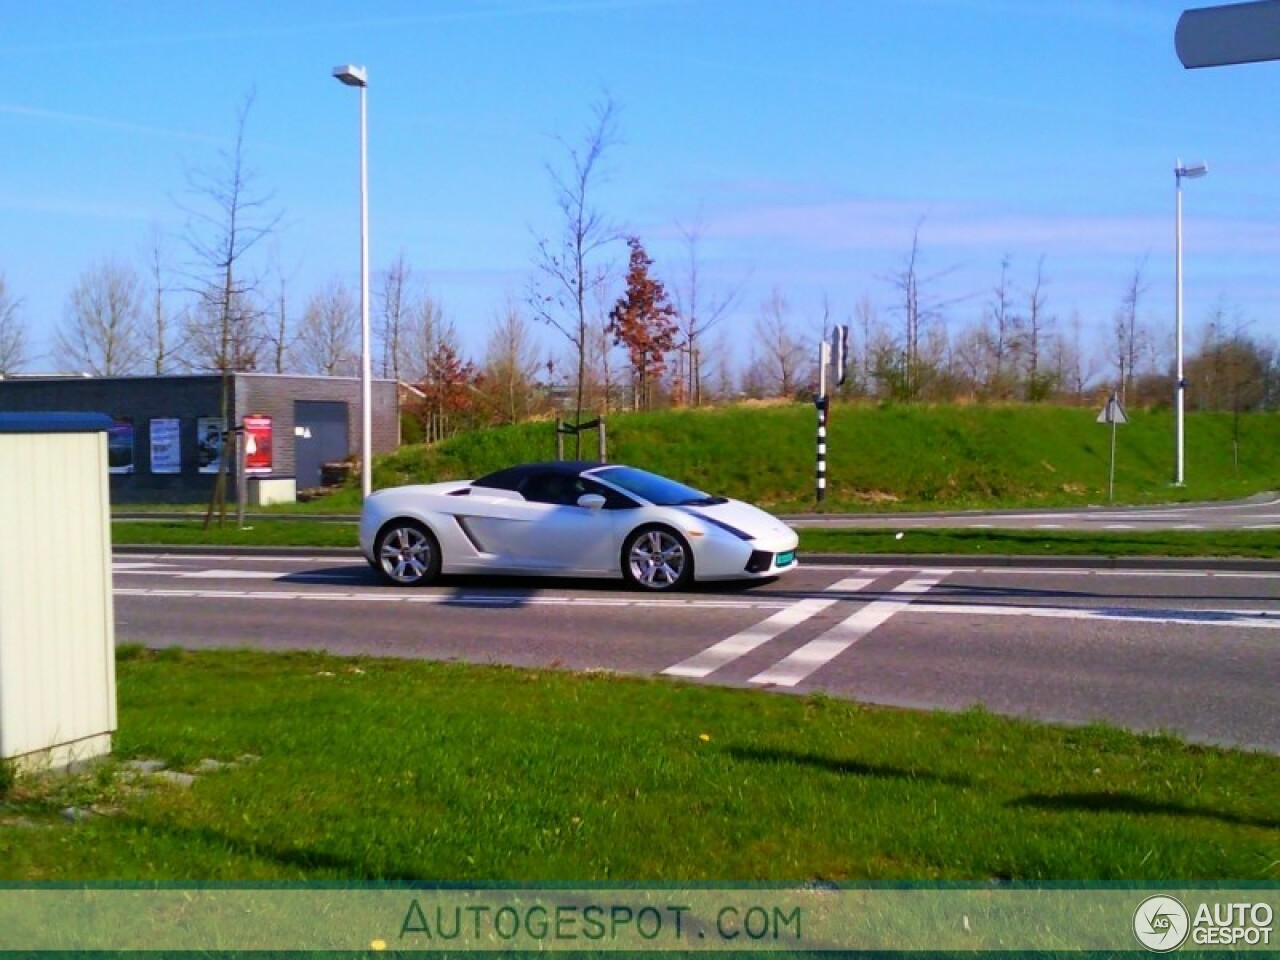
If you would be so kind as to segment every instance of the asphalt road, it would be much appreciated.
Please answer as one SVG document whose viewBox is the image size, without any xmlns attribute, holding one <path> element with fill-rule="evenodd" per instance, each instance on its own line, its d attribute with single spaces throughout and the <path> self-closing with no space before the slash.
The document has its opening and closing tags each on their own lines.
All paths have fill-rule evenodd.
<svg viewBox="0 0 1280 960">
<path fill-rule="evenodd" d="M 432 588 L 407 590 L 382 586 L 361 559 L 340 557 L 189 556 L 129 553 L 115 557 L 116 641 L 161 646 L 293 649 L 667 676 L 685 681 L 803 693 L 818 691 L 871 703 L 948 710 L 980 704 L 997 713 L 1070 723 L 1102 720 L 1135 730 L 1169 730 L 1198 743 L 1237 745 L 1280 754 L 1280 570 L 982 567 L 810 563 L 771 584 L 701 588 L 686 594 L 654 597 L 630 592 L 611 582 L 454 578 Z"/>
</svg>

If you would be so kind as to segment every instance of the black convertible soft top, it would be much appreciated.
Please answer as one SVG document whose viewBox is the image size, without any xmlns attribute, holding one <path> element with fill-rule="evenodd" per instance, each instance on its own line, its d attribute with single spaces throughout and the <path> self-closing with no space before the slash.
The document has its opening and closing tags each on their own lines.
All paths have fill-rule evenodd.
<svg viewBox="0 0 1280 960">
<path fill-rule="evenodd" d="M 523 481 L 532 474 L 555 473 L 575 477 L 585 471 L 606 465 L 599 461 L 551 461 L 547 462 L 523 464 L 496 471 L 473 481 L 472 486 L 502 489 L 518 491 Z"/>
</svg>

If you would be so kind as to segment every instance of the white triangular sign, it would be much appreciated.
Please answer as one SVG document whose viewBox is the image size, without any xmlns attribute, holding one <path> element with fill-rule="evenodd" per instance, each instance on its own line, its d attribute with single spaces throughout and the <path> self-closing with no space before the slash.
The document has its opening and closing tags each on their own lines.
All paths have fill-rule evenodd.
<svg viewBox="0 0 1280 960">
<path fill-rule="evenodd" d="M 1106 404 L 1096 419 L 1096 423 L 1104 423 L 1127 424 L 1127 417 L 1119 401 L 1113 396 L 1108 399 Z"/>
</svg>

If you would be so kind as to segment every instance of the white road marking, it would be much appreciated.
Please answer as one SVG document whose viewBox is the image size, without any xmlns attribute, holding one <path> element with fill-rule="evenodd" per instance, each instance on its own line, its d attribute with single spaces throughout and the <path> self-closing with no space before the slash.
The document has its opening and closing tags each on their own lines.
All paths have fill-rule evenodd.
<svg viewBox="0 0 1280 960">
<path fill-rule="evenodd" d="M 355 592 L 281 591 L 227 591 L 213 590 L 116 587 L 113 592 L 115 596 L 207 599 L 230 597 L 246 600 L 280 601 L 337 600 L 361 603 L 391 603 L 513 608 L 537 606 L 594 608 L 599 607 L 619 607 L 649 609 L 658 606 L 673 608 L 755 610 L 776 610 L 792 606 L 795 601 L 765 598 L 739 601 L 664 598 L 638 597 L 634 599 L 590 596 L 541 596 L 405 592 L 386 593 L 369 591 Z"/>
<path fill-rule="evenodd" d="M 144 560 L 157 560 L 166 561 L 165 565 L 173 566 L 175 561 L 198 561 L 224 563 L 237 563 L 255 559 L 271 562 L 285 561 L 291 563 L 354 565 L 366 562 L 361 555 L 353 550 L 349 556 L 311 556 L 291 555 L 285 558 L 280 555 L 264 554 L 256 557 L 240 554 L 186 553 L 170 553 L 160 552 L 148 554 L 130 554 L 126 555 Z M 135 561 L 122 561 L 116 560 L 115 563 L 125 562 L 130 564 Z"/>
<path fill-rule="evenodd" d="M 142 561 L 117 561 L 112 562 L 113 572 L 133 572 L 146 571 L 150 572 L 158 568 L 168 567 L 171 565 Z"/>
<path fill-rule="evenodd" d="M 1173 570 L 1169 571 L 1158 571 L 1159 579 L 1198 579 L 1207 576 L 1206 572 L 1194 571 Z M 1108 572 L 1112 576 L 1119 577 L 1142 578 L 1151 576 L 1157 571 L 1130 569 L 1121 569 Z M 1218 572 L 1212 575 L 1223 575 Z"/>
<path fill-rule="evenodd" d="M 237 579 L 276 580 L 288 575 L 273 571 L 226 569 L 208 569 L 195 571 L 184 571 L 173 574 L 177 579 Z"/>
<path fill-rule="evenodd" d="M 892 590 L 901 599 L 885 599 L 873 601 L 822 635 L 798 649 L 769 669 L 751 678 L 750 683 L 791 687 L 796 685 L 927 592 L 939 583 L 951 571 L 935 571 L 928 574 L 914 577 L 900 584 Z"/>
<path fill-rule="evenodd" d="M 1041 567 L 995 566 L 956 568 L 954 572 L 958 574 L 1060 576 L 1191 578 L 1199 577 L 1271 580 L 1280 579 L 1280 571 L 1252 570 L 1172 570 L 1153 568 L 1147 569 L 1065 567 Z M 811 561 L 806 563 L 806 569 L 838 572 L 850 570 L 885 573 L 894 569 L 911 570 L 922 573 L 932 572 L 934 568 L 914 568 L 900 564 L 896 567 L 871 567 L 864 565 L 853 566 L 836 564 L 826 564 Z"/>
<path fill-rule="evenodd" d="M 952 603 L 918 604 L 910 606 L 910 612 L 948 616 L 1004 616 L 1134 623 L 1172 624 L 1205 627 L 1280 629 L 1280 613 L 1247 609 L 1147 610 L 1140 608 L 1096 608 Z M 650 607 L 654 599 L 620 600 L 616 598 L 582 597 L 527 597 L 479 594 L 458 596 L 446 593 L 341 593 L 301 591 L 242 592 L 192 589 L 115 588 L 115 596 L 192 599 L 231 598 L 240 600 L 293 601 L 323 600 L 367 603 L 453 605 L 502 608 L 537 606 L 615 607 L 619 606 Z M 689 608 L 780 609 L 785 614 L 798 604 L 793 601 L 772 601 L 703 602 L 695 600 L 681 605 Z M 838 599 L 822 597 L 823 609 Z M 902 601 L 872 601 L 878 603 L 895 603 L 901 608 L 908 604 Z"/>
<path fill-rule="evenodd" d="M 1280 630 L 1280 614 L 1264 611 L 1243 609 L 1237 610 L 1223 609 L 1147 610 L 1140 608 L 1087 608 L 989 605 L 981 604 L 945 604 L 912 606 L 912 613 L 940 614 L 950 616 L 1020 616 L 1040 618 L 1204 626 L 1271 629 Z"/>
<path fill-rule="evenodd" d="M 743 656 L 787 630 L 802 623 L 838 602 L 840 597 L 816 597 L 801 600 L 787 607 L 758 624 L 723 640 L 689 658 L 662 671 L 666 675 L 688 678 L 702 678 Z M 846 578 L 826 589 L 831 592 L 857 592 L 874 582 L 874 578 Z"/>
</svg>

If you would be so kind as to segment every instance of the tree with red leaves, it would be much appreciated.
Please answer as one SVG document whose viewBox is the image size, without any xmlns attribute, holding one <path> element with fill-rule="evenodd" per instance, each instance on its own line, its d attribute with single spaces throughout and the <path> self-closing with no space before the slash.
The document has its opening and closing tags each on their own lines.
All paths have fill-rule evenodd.
<svg viewBox="0 0 1280 960">
<path fill-rule="evenodd" d="M 634 405 L 637 410 L 651 406 L 653 387 L 660 379 L 665 366 L 665 356 L 674 349 L 677 334 L 676 311 L 669 301 L 663 284 L 648 273 L 652 263 L 639 239 L 631 236 L 627 241 L 631 251 L 625 292 L 610 312 L 609 328 L 614 342 L 626 348 L 633 377 Z"/>
<path fill-rule="evenodd" d="M 425 438 L 429 444 L 451 435 L 454 418 L 472 411 L 474 390 L 482 378 L 475 363 L 462 358 L 450 328 L 437 338 L 424 359 L 425 370 L 423 378 L 417 385 L 423 396 L 420 417 L 423 423 Z"/>
</svg>

